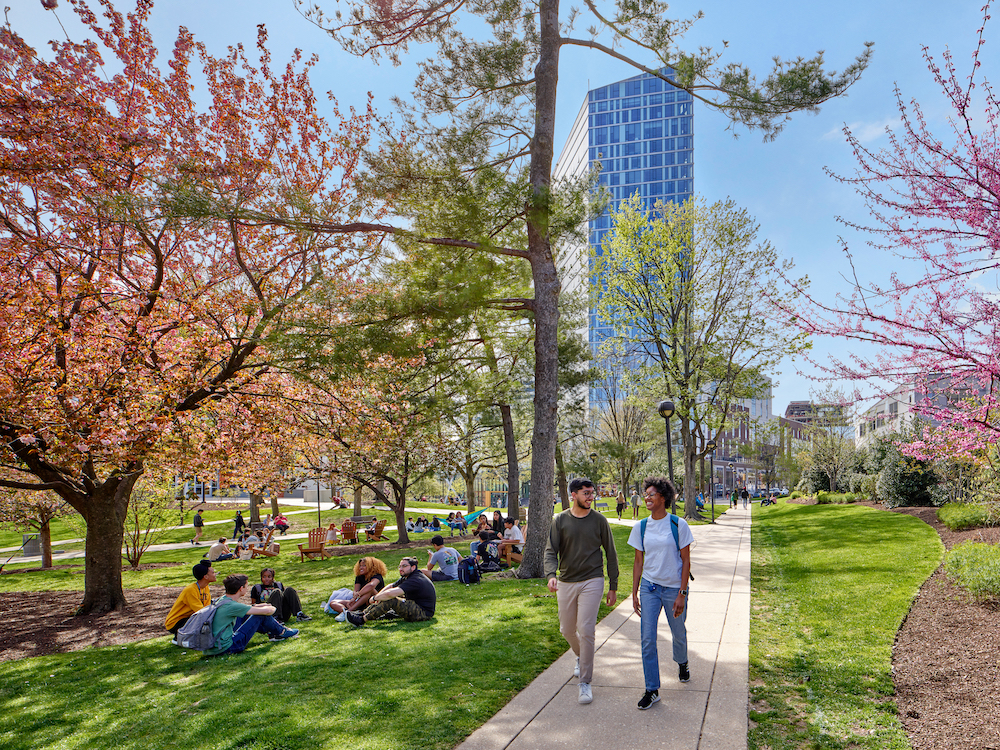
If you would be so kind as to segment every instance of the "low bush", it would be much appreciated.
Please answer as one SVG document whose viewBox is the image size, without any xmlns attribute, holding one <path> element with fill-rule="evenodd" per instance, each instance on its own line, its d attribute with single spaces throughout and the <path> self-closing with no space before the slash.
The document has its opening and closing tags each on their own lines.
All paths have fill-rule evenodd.
<svg viewBox="0 0 1000 750">
<path fill-rule="evenodd" d="M 818 505 L 835 504 L 848 504 L 856 502 L 857 496 L 853 493 L 833 493 L 821 491 L 816 494 L 816 500 Z"/>
<path fill-rule="evenodd" d="M 946 572 L 956 583 L 969 591 L 979 600 L 1000 599 L 1000 546 L 975 542 L 969 542 L 954 546 L 947 554 L 945 565 Z"/>
<path fill-rule="evenodd" d="M 797 490 L 791 492 L 789 496 L 790 499 L 797 499 L 802 497 L 803 493 Z"/>
<path fill-rule="evenodd" d="M 996 509 L 987 504 L 977 503 L 949 503 L 937 509 L 937 517 L 939 521 L 953 531 L 975 528 L 996 523 L 1000 519 L 996 519 Z"/>
</svg>

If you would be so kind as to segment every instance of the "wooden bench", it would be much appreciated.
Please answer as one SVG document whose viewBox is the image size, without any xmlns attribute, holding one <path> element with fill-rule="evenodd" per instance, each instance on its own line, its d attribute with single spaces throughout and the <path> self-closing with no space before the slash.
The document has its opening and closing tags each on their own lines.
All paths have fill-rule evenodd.
<svg viewBox="0 0 1000 750">
<path fill-rule="evenodd" d="M 353 516 L 348 519 L 354 523 L 359 526 L 364 525 L 374 524 L 378 518 L 373 515 L 360 515 L 358 516 Z"/>
<path fill-rule="evenodd" d="M 384 535 L 384 530 L 386 523 L 386 519 L 381 519 L 376 522 L 372 528 L 365 528 L 366 541 L 380 541 L 382 540 L 389 541 L 388 537 Z"/>
<path fill-rule="evenodd" d="M 595 502 L 594 507 L 598 509 L 609 509 L 609 504 L 605 502 Z"/>
<path fill-rule="evenodd" d="M 324 551 L 327 529 L 320 527 L 310 530 L 307 543 L 297 545 L 300 552 L 300 562 L 304 562 L 307 556 L 312 560 L 317 553 L 321 560 L 328 555 Z"/>
</svg>

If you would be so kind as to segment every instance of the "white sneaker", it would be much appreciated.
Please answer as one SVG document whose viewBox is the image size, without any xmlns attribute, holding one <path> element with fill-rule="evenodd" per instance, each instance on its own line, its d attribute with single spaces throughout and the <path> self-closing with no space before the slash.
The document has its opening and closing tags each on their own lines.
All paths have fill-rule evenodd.
<svg viewBox="0 0 1000 750">
<path fill-rule="evenodd" d="M 581 704 L 591 704 L 593 697 L 590 683 L 579 683 L 579 698 L 578 702 Z"/>
<path fill-rule="evenodd" d="M 343 610 L 335 617 L 335 621 L 340 622 L 345 622 L 346 620 L 347 611 Z"/>
<path fill-rule="evenodd" d="M 579 677 L 580 673 L 580 658 L 576 656 L 576 659 L 574 671 L 574 675 L 575 677 Z"/>
<path fill-rule="evenodd" d="M 178 646 L 180 645 L 176 637 L 175 637 L 170 641 L 171 645 Z"/>
</svg>

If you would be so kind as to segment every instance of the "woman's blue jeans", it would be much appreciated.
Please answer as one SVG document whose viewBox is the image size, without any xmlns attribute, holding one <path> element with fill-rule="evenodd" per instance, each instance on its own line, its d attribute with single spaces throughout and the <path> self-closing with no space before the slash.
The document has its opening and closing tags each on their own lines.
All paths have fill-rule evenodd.
<svg viewBox="0 0 1000 750">
<path fill-rule="evenodd" d="M 681 589 L 664 587 L 642 578 L 639 589 L 641 613 L 641 649 L 646 691 L 654 691 L 660 689 L 660 679 L 657 644 L 657 626 L 660 610 L 665 609 L 672 637 L 673 653 L 673 660 L 679 664 L 688 662 L 686 624 L 687 606 L 678 618 L 673 617 L 673 605 Z"/>
</svg>

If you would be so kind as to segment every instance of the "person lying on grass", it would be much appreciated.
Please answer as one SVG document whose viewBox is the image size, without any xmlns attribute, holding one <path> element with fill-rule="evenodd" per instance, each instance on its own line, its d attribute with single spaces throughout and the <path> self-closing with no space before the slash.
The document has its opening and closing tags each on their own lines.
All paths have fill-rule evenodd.
<svg viewBox="0 0 1000 750">
<path fill-rule="evenodd" d="M 210 561 L 204 560 L 193 566 L 192 571 L 195 581 L 184 588 L 168 613 L 165 623 L 165 628 L 176 637 L 170 643 L 177 645 L 176 636 L 177 632 L 195 612 L 207 606 L 211 603 L 210 583 L 216 582 L 216 574 Z"/>
<path fill-rule="evenodd" d="M 374 557 L 363 557 L 354 565 L 355 580 L 353 594 L 350 599 L 331 599 L 324 608 L 327 613 L 331 614 L 336 613 L 336 621 L 345 622 L 347 612 L 365 608 L 370 602 L 373 596 L 384 588 L 387 568 L 382 561 Z"/>
<path fill-rule="evenodd" d="M 373 597 L 373 602 L 362 612 L 346 612 L 346 621 L 357 628 L 370 621 L 396 617 L 413 622 L 428 620 L 434 615 L 436 607 L 436 590 L 433 583 L 421 571 L 416 557 L 405 557 L 400 561 L 398 569 L 401 577 L 391 586 L 383 589 Z"/>
<path fill-rule="evenodd" d="M 297 637 L 300 632 L 296 629 L 286 628 L 273 617 L 276 608 L 269 604 L 256 604 L 252 606 L 243 603 L 239 600 L 246 596 L 248 589 L 248 576 L 234 573 L 224 580 L 226 595 L 222 598 L 212 623 L 212 631 L 215 641 L 215 646 L 204 653 L 211 656 L 227 653 L 239 653 L 245 650 L 254 634 L 259 631 L 267 635 L 271 641 L 280 641 Z"/>
<path fill-rule="evenodd" d="M 282 623 L 288 622 L 293 616 L 299 621 L 307 621 L 313 619 L 302 611 L 300 599 L 295 589 L 276 581 L 274 569 L 264 568 L 260 573 L 261 582 L 253 586 L 250 593 L 251 599 L 254 604 L 267 603 L 275 607 L 275 619 Z"/>
</svg>

